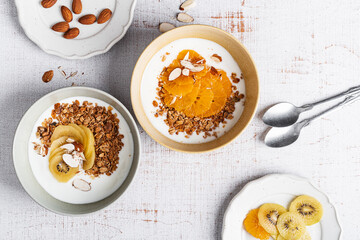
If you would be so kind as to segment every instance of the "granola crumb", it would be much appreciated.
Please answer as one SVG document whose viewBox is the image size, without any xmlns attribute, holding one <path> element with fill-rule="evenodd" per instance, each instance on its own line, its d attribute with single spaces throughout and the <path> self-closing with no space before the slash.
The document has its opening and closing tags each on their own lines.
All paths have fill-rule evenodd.
<svg viewBox="0 0 360 240">
<path fill-rule="evenodd" d="M 154 107 L 158 107 L 158 102 L 154 100 L 152 103 Z"/>
</svg>

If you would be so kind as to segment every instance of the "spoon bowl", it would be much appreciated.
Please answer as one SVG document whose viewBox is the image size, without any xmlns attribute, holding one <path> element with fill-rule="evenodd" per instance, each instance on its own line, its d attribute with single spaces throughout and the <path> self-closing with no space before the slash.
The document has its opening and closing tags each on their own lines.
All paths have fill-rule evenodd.
<svg viewBox="0 0 360 240">
<path fill-rule="evenodd" d="M 265 137 L 265 144 L 270 147 L 276 148 L 283 147 L 287 146 L 295 142 L 299 137 L 301 129 L 304 127 L 304 124 L 301 122 L 291 126 L 279 128 L 271 128 L 270 130 Z"/>
<path fill-rule="evenodd" d="M 262 119 L 264 123 L 270 126 L 277 127 L 284 127 L 289 126 L 293 124 L 298 120 L 299 116 L 304 110 L 303 108 L 294 106 L 293 104 L 285 102 L 281 103 L 279 103 L 275 105 L 266 111 Z"/>
</svg>

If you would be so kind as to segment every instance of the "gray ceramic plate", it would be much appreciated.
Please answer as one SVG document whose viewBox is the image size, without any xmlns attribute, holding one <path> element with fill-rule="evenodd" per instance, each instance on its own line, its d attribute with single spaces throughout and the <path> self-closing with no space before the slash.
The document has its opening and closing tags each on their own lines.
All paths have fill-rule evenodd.
<svg viewBox="0 0 360 240">
<path fill-rule="evenodd" d="M 135 176 L 139 163 L 141 150 L 140 149 L 140 139 L 138 130 L 135 122 L 128 110 L 117 99 L 106 93 L 96 89 L 84 87 L 71 87 L 61 89 L 50 93 L 38 100 L 25 114 L 21 120 L 16 131 L 13 144 L 13 160 L 16 173 L 22 185 L 27 193 L 38 203 L 47 209 L 57 213 L 68 215 L 74 215 L 87 214 L 99 210 L 108 206 L 121 196 L 129 186 Z M 129 173 L 121 186 L 112 194 L 104 199 L 97 202 L 86 204 L 71 204 L 60 201 L 54 198 L 43 189 L 34 177 L 29 161 L 28 154 L 28 143 L 33 126 L 42 113 L 47 109 L 56 103 L 64 99 L 77 96 L 92 97 L 103 101 L 114 107 L 122 116 L 126 121 L 130 129 L 133 138 L 134 146 L 134 151 L 132 163 Z"/>
</svg>

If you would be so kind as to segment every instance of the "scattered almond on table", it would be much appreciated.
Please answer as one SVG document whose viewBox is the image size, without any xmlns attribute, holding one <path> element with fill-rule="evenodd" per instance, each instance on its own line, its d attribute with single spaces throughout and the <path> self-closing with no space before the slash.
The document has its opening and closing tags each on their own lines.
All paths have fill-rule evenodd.
<svg viewBox="0 0 360 240">
<path fill-rule="evenodd" d="M 194 18 L 187 13 L 183 12 L 179 12 L 181 13 L 178 13 L 176 19 L 180 22 L 186 23 L 190 23 L 194 21 Z M 196 6 L 196 1 L 194 0 L 186 0 L 180 5 L 179 9 L 182 11 L 186 11 Z M 175 28 L 176 28 L 175 25 L 165 22 L 159 25 L 159 31 L 163 33 L 171 30 Z"/>
<path fill-rule="evenodd" d="M 180 22 L 189 23 L 194 21 L 194 18 L 189 15 L 186 13 L 181 12 L 181 14 L 180 12 L 177 16 L 177 20 Z"/>
<path fill-rule="evenodd" d="M 42 77 L 42 81 L 46 83 L 50 82 L 52 79 L 54 75 L 54 74 L 53 70 L 48 70 L 50 71 L 45 72 Z"/>
</svg>

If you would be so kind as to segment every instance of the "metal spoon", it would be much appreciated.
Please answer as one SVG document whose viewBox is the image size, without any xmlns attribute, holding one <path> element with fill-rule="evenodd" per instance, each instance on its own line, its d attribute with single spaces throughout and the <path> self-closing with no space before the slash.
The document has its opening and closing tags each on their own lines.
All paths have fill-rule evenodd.
<svg viewBox="0 0 360 240">
<path fill-rule="evenodd" d="M 301 113 L 307 111 L 311 109 L 315 106 L 335 99 L 359 92 L 360 92 L 360 86 L 356 86 L 358 87 L 353 87 L 346 91 L 336 95 L 320 101 L 311 104 L 307 104 L 300 107 L 297 107 L 290 103 L 285 102 L 276 104 L 265 112 L 262 119 L 264 123 L 270 126 L 277 127 L 284 127 L 289 126 L 295 123 L 298 119 Z"/>
<path fill-rule="evenodd" d="M 302 121 L 290 126 L 286 127 L 279 128 L 275 127 L 271 128 L 265 137 L 265 143 L 267 146 L 276 148 L 281 147 L 287 146 L 295 142 L 299 138 L 302 128 L 308 126 L 310 122 L 318 118 L 323 115 L 332 111 L 347 104 L 349 104 L 359 99 L 360 95 L 351 95 L 341 102 L 318 114 L 310 118 L 302 120 Z"/>
</svg>

